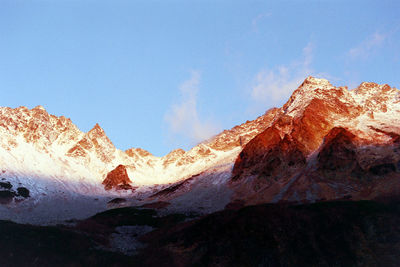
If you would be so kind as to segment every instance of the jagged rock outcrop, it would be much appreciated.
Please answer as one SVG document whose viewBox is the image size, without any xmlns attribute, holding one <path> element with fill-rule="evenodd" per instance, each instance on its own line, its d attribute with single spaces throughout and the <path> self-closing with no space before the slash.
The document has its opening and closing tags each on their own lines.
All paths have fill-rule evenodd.
<svg viewBox="0 0 400 267">
<path fill-rule="evenodd" d="M 118 165 L 115 169 L 109 172 L 106 177 L 102 183 L 103 184 L 105 189 L 108 190 L 114 189 L 121 190 L 126 190 L 133 189 L 131 185 L 130 185 L 132 182 L 129 177 L 125 166 L 123 165 Z"/>
<path fill-rule="evenodd" d="M 87 157 L 90 152 L 92 152 L 97 155 L 100 160 L 105 163 L 110 163 L 114 158 L 116 149 L 112 143 L 106 135 L 103 129 L 97 124 L 87 133 L 84 136 L 77 144 L 67 151 L 67 155 L 73 157 Z"/>
<path fill-rule="evenodd" d="M 23 187 L 18 187 L 17 190 L 14 190 L 13 186 L 9 181 L 5 181 L 4 177 L 0 183 L 0 204 L 4 205 L 9 204 L 13 202 L 20 202 L 30 197 L 30 192 L 27 188 Z"/>
<path fill-rule="evenodd" d="M 63 116 L 59 117 L 48 114 L 46 110 L 41 106 L 37 106 L 31 110 L 25 107 L 21 107 L 13 109 L 6 107 L 0 108 L 0 130 L 3 141 L 8 141 L 1 144 L 7 150 L 17 147 L 18 143 L 15 139 L 15 137 L 19 136 L 26 142 L 34 145 L 38 150 L 47 151 L 50 146 L 57 145 L 61 146 L 70 144 L 79 140 L 81 133 L 77 127 L 71 122 L 71 120 Z"/>
</svg>

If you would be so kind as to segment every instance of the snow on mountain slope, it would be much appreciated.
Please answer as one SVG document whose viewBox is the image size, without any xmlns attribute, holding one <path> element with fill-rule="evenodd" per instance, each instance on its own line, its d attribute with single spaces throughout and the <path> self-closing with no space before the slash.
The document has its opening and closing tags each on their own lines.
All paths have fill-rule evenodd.
<svg viewBox="0 0 400 267">
<path fill-rule="evenodd" d="M 306 198 L 314 199 L 322 196 L 299 185 L 301 180 L 303 185 L 314 186 L 315 182 L 304 178 L 304 170 L 314 172 L 314 165 L 330 162 L 326 157 L 317 157 L 323 149 L 325 137 L 336 127 L 344 128 L 357 137 L 343 142 L 356 142 L 357 155 L 363 154 L 357 148 L 362 146 L 363 151 L 369 151 L 368 157 L 357 156 L 361 166 L 366 166 L 372 156 L 381 153 L 376 147 L 393 144 L 394 135 L 400 133 L 400 95 L 398 90 L 387 85 L 364 83 L 354 90 L 349 91 L 346 87 L 335 87 L 326 80 L 309 77 L 295 91 L 283 107 L 271 109 L 257 119 L 239 125 L 197 145 L 188 151 L 177 149 L 162 157 L 157 157 L 140 148 L 133 148 L 123 151 L 116 149 L 98 123 L 87 133 L 80 131 L 69 119 L 48 114 L 41 105 L 30 110 L 24 107 L 14 108 L 0 108 L 0 177 L 7 187 L 9 181 L 12 189 L 0 188 L 0 214 L 2 218 L 29 222 L 36 218 L 38 223 L 53 223 L 72 218 L 82 218 L 107 208 L 107 202 L 116 197 L 126 198 L 128 204 L 168 203 L 167 211 L 182 211 L 189 210 L 205 213 L 221 209 L 233 199 L 251 199 L 249 203 L 260 201 L 275 201 Z M 31 196 L 24 198 L 16 192 L 22 187 L 28 189 Z M 397 159 L 396 152 L 387 152 L 389 156 Z M 272 177 L 273 179 L 257 179 L 259 175 Z M 302 190 L 292 190 L 294 185 Z M 345 195 L 343 189 L 339 195 Z"/>
<path fill-rule="evenodd" d="M 117 150 L 97 123 L 88 133 L 81 132 L 69 119 L 48 114 L 43 107 L 39 106 L 30 110 L 25 107 L 12 108 L 0 108 L 0 179 L 11 184 L 14 191 L 20 186 L 29 190 L 31 196 L 25 200 L 16 198 L 5 205 L 0 205 L 0 213 L 3 219 L 11 219 L 31 222 L 33 218 L 46 217 L 53 222 L 76 217 L 89 216 L 88 212 L 99 211 L 107 207 L 107 202 L 118 195 L 132 199 L 142 199 L 177 182 L 202 172 L 222 162 L 232 162 L 240 151 L 241 146 L 267 127 L 277 111 L 273 110 L 255 120 L 226 131 L 212 139 L 198 145 L 187 151 L 175 150 L 163 157 L 156 157 L 141 148 L 134 148 L 124 151 Z M 129 187 L 119 187 L 109 178 L 106 191 L 102 183 L 109 173 L 120 165 L 124 166 L 131 182 Z"/>
<path fill-rule="evenodd" d="M 230 185 L 235 192 L 233 198 L 249 204 L 284 201 L 315 201 L 319 199 L 335 199 L 342 198 L 367 199 L 400 194 L 400 160 L 399 147 L 400 94 L 398 90 L 387 85 L 380 85 L 373 83 L 363 83 L 357 88 L 350 91 L 345 87 L 334 87 L 327 80 L 308 77 L 298 89 L 294 91 L 288 102 L 282 108 L 282 114 L 276 118 L 273 124 L 247 144 L 236 160 Z"/>
</svg>

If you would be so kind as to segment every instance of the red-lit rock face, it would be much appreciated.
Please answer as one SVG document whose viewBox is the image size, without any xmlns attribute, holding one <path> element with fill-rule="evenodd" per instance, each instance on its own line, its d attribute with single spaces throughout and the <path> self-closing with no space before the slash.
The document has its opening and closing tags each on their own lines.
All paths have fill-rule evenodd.
<svg viewBox="0 0 400 267">
<path fill-rule="evenodd" d="M 103 184 L 105 189 L 107 190 L 114 189 L 121 189 L 125 190 L 132 189 L 132 188 L 130 184 L 132 183 L 127 173 L 126 167 L 123 165 L 119 165 L 113 170 L 108 173 L 107 176 L 102 183 Z"/>
<path fill-rule="evenodd" d="M 207 141 L 203 143 L 216 150 L 228 151 L 229 150 L 236 147 L 245 145 L 259 133 L 265 130 L 271 123 L 275 118 L 282 110 L 277 108 L 273 108 L 268 110 L 265 114 L 252 121 L 248 121 L 240 125 L 236 126 L 229 130 L 225 130 L 221 133 Z"/>
<path fill-rule="evenodd" d="M 233 179 L 240 179 L 240 177 L 254 175 L 268 179 L 278 179 L 281 175 L 298 167 L 304 165 L 306 159 L 301 146 L 297 141 L 286 134 L 283 138 L 280 137 L 279 132 L 276 128 L 270 127 L 251 141 L 239 155 L 235 163 L 235 166 L 233 172 Z"/>
<path fill-rule="evenodd" d="M 38 149 L 45 150 L 54 143 L 60 145 L 69 144 L 67 143 L 78 141 L 80 131 L 71 121 L 71 120 L 63 116 L 59 117 L 48 114 L 42 106 L 38 106 L 30 110 L 25 107 L 21 107 L 13 109 L 11 108 L 0 108 L 0 128 L 3 128 L 6 132 L 12 136 L 22 135 L 26 142 L 35 145 Z"/>
<path fill-rule="evenodd" d="M 234 165 L 230 186 L 235 190 L 235 198 L 251 203 L 286 201 L 312 201 L 320 199 L 355 198 L 361 199 L 393 194 L 400 191 L 400 150 L 399 139 L 400 127 L 396 124 L 400 122 L 395 112 L 400 112 L 398 104 L 400 100 L 399 91 L 386 85 L 379 85 L 372 83 L 363 83 L 355 91 L 349 91 L 343 87 L 334 87 L 326 81 L 309 77 L 293 94 L 269 127 L 250 141 L 239 155 Z M 378 123 L 377 116 L 382 119 Z"/>
<path fill-rule="evenodd" d="M 317 90 L 313 93 L 324 96 L 321 98 L 312 98 L 297 117 L 293 117 L 283 114 L 274 121 L 273 125 L 257 136 L 246 145 L 235 163 L 233 174 L 237 179 L 243 168 L 251 168 L 251 172 L 258 173 L 263 162 L 269 162 L 268 158 L 271 152 L 275 150 L 281 150 L 282 140 L 291 145 L 289 151 L 294 151 L 292 147 L 296 147 L 296 152 L 292 152 L 298 155 L 300 161 L 314 151 L 320 146 L 324 137 L 334 125 L 334 119 L 339 116 L 344 117 L 354 117 L 359 115 L 360 111 L 360 107 L 350 105 L 341 101 L 340 98 L 343 94 L 343 91 L 334 89 L 330 91 L 331 95 L 331 99 L 325 100 L 329 97 L 327 92 L 322 93 Z M 285 104 L 284 109 L 288 109 L 295 100 L 292 97 L 287 104 Z M 296 90 L 294 94 L 300 94 L 301 90 Z M 287 151 L 286 155 L 291 155 Z"/>
<path fill-rule="evenodd" d="M 67 155 L 73 157 L 86 157 L 89 152 L 92 151 L 97 155 L 102 162 L 107 163 L 111 162 L 114 157 L 115 147 L 106 135 L 103 129 L 97 124 L 89 131 L 89 132 L 85 134 L 83 138 L 74 146 L 69 150 L 68 149 Z"/>
<path fill-rule="evenodd" d="M 306 152 L 310 153 L 319 147 L 323 138 L 335 124 L 335 120 L 339 118 L 352 118 L 357 117 L 360 113 L 360 106 L 351 106 L 342 102 L 337 98 L 329 99 L 329 101 L 321 99 L 315 98 L 308 104 L 299 118 L 295 118 L 293 122 L 293 129 L 291 135 L 299 142 L 304 145 Z M 332 93 L 336 98 L 335 92 Z"/>
</svg>

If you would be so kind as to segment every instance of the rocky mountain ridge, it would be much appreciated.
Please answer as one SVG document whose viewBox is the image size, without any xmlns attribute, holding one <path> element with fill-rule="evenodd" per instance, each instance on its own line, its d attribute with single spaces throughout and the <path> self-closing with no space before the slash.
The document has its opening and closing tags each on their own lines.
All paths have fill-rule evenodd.
<svg viewBox="0 0 400 267">
<path fill-rule="evenodd" d="M 66 203 L 67 209 L 73 211 L 76 205 L 71 202 L 77 199 L 100 199 L 101 205 L 95 204 L 97 210 L 99 206 L 104 206 L 109 199 L 115 197 L 127 197 L 131 199 L 143 199 L 167 187 L 172 183 L 184 180 L 222 163 L 232 163 L 242 146 L 267 127 L 269 122 L 272 118 L 273 112 L 264 115 L 255 120 L 225 131 L 211 139 L 199 144 L 188 151 L 178 149 L 162 157 L 156 157 L 146 150 L 139 148 L 133 148 L 123 151 L 116 148 L 101 127 L 97 124 L 87 133 L 80 131 L 68 118 L 51 115 L 41 105 L 31 109 L 24 107 L 14 108 L 0 108 L 0 152 L 1 178 L 15 188 L 22 186 L 30 191 L 30 198 L 21 202 L 16 198 L 7 199 L 7 206 L 0 206 L 0 214 L 5 213 L 13 219 L 16 214 L 13 210 L 20 209 L 29 212 L 38 209 L 45 200 L 49 203 L 57 202 Z M 124 166 L 127 176 L 121 180 L 121 175 L 112 175 L 119 172 L 120 166 Z M 42 207 L 39 212 L 48 214 L 50 209 Z"/>
<path fill-rule="evenodd" d="M 370 199 L 380 196 L 400 193 L 399 147 L 400 95 L 398 90 L 387 85 L 380 85 L 373 83 L 362 83 L 357 89 L 349 91 L 346 87 L 335 87 L 325 80 L 308 77 L 282 108 L 282 112 L 267 129 L 249 142 L 241 152 L 235 163 L 231 185 L 234 189 L 236 198 L 252 204 L 257 203 L 287 201 L 302 202 L 345 198 Z"/>
<path fill-rule="evenodd" d="M 370 199 L 399 192 L 399 173 L 400 95 L 398 89 L 373 83 L 363 83 L 354 90 L 331 85 L 327 80 L 308 77 L 281 108 L 273 108 L 253 121 L 248 121 L 199 144 L 188 151 L 177 149 L 162 157 L 157 157 L 142 148 L 133 148 L 123 151 L 116 149 L 102 128 L 97 124 L 87 133 L 80 131 L 69 119 L 48 114 L 41 105 L 30 110 L 24 107 L 14 108 L 0 108 L 0 160 L 2 171 L 1 178 L 16 188 L 23 186 L 31 193 L 28 199 L 7 201 L 6 209 L 0 206 L 0 211 L 14 216 L 13 210 L 22 208 L 26 211 L 39 210 L 46 213 L 50 210 L 39 206 L 45 201 L 53 204 L 55 198 L 73 213 L 78 198 L 98 211 L 105 208 L 108 201 L 115 197 L 131 199 L 124 204 L 161 203 L 168 210 L 183 212 L 191 209 L 202 214 L 222 209 L 229 203 L 255 204 L 269 202 L 311 202 L 327 199 L 351 198 L 358 199 Z"/>
</svg>

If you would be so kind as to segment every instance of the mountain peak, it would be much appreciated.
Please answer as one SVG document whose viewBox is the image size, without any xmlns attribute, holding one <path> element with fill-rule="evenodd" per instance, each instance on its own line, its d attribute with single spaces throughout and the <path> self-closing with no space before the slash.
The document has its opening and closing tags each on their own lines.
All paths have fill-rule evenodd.
<svg viewBox="0 0 400 267">
<path fill-rule="evenodd" d="M 46 111 L 46 110 L 42 105 L 38 105 L 31 110 L 39 110 Z"/>
<path fill-rule="evenodd" d="M 93 135 L 99 136 L 101 135 L 105 135 L 105 133 L 101 126 L 97 123 L 96 123 L 94 127 L 88 132 L 88 134 Z"/>
<path fill-rule="evenodd" d="M 308 76 L 304 81 L 292 94 L 288 100 L 283 107 L 283 111 L 289 114 L 295 111 L 296 114 L 291 114 L 292 115 L 301 114 L 301 111 L 309 104 L 311 100 L 317 98 L 326 99 L 335 98 L 338 90 L 343 94 L 346 94 L 343 92 L 345 88 L 341 87 L 336 87 L 332 85 L 329 81 L 325 79 Z"/>
<path fill-rule="evenodd" d="M 312 76 L 308 76 L 304 81 L 300 87 L 305 87 L 303 86 L 307 85 L 310 87 L 317 88 L 324 87 L 333 87 L 331 83 L 326 79 L 322 78 L 317 78 Z"/>
<path fill-rule="evenodd" d="M 102 129 L 97 122 L 96 124 L 90 131 L 86 133 L 80 141 L 67 152 L 67 156 L 68 155 L 75 157 L 77 156 L 82 157 L 86 157 L 89 151 L 93 151 L 100 160 L 107 163 L 114 159 L 115 157 L 114 153 L 116 149 L 110 140 L 106 135 L 103 129 Z"/>
<path fill-rule="evenodd" d="M 93 126 L 92 130 L 96 129 L 97 130 L 103 130 L 99 124 L 97 122 L 94 127 Z"/>
</svg>

